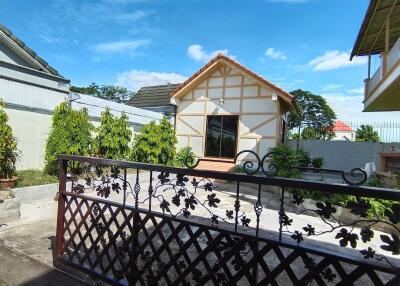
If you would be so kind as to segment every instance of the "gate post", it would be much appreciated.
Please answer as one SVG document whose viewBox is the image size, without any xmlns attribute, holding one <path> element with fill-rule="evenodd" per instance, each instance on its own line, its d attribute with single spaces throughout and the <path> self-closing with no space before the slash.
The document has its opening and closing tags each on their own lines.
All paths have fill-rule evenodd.
<svg viewBox="0 0 400 286">
<path fill-rule="evenodd" d="M 63 159 L 60 160 L 59 177 L 59 182 L 58 201 L 57 224 L 56 234 L 55 253 L 55 259 L 62 255 L 64 244 L 64 239 L 63 235 L 64 229 L 65 207 L 65 201 L 66 199 L 65 194 L 66 190 L 67 170 L 67 165 L 68 161 Z"/>
</svg>

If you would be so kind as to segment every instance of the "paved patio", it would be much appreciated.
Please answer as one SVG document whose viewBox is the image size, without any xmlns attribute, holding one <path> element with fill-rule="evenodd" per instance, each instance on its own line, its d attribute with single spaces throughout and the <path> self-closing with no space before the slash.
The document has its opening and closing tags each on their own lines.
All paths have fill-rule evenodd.
<svg viewBox="0 0 400 286">
<path fill-rule="evenodd" d="M 2 261 L 0 269 L 0 286 L 5 286 L 22 285 L 26 286 L 30 285 L 51 286 L 56 284 L 61 286 L 88 285 L 88 284 L 68 274 L 36 260 L 24 254 L 20 253 L 1 244 L 0 245 L 0 261 Z"/>
</svg>

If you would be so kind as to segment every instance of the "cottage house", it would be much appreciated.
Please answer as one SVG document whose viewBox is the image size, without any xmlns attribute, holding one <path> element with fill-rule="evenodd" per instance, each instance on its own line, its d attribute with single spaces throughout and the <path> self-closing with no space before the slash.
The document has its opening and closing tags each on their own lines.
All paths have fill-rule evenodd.
<svg viewBox="0 0 400 286">
<path fill-rule="evenodd" d="M 275 146 L 279 143 L 284 141 L 286 126 L 286 113 L 293 105 L 293 97 L 287 92 L 228 57 L 220 54 L 214 58 L 170 93 L 172 101 L 177 106 L 176 117 L 176 130 L 178 141 L 178 149 L 189 145 L 198 157 L 202 159 L 199 167 L 226 170 L 232 168 L 235 156 L 242 150 L 251 150 L 257 153 L 261 157 L 267 153 L 269 148 Z"/>
</svg>

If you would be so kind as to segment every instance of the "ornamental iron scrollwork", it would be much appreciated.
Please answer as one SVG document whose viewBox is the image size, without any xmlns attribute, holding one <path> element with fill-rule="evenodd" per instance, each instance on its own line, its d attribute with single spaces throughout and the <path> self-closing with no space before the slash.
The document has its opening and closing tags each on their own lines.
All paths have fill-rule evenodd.
<svg viewBox="0 0 400 286">
<path fill-rule="evenodd" d="M 224 214 L 213 211 L 218 209 L 221 201 L 216 190 L 215 184 L 209 178 L 190 178 L 183 173 L 173 174 L 166 171 L 159 172 L 155 179 L 151 170 L 150 172 L 149 185 L 146 196 L 140 196 L 141 190 L 141 185 L 139 179 L 139 172 L 137 169 L 135 184 L 132 186 L 126 178 L 126 173 L 116 167 L 108 168 L 98 165 L 89 165 L 85 167 L 84 182 L 76 175 L 72 175 L 72 183 L 71 192 L 77 194 L 83 194 L 88 191 L 95 191 L 98 197 L 107 199 L 114 191 L 117 195 L 124 189 L 124 198 L 133 197 L 135 207 L 142 206 L 147 204 L 150 211 L 155 204 L 157 204 L 162 213 L 175 217 L 182 216 L 180 217 L 189 218 L 195 210 L 200 208 L 209 215 L 212 224 L 217 224 L 221 221 L 228 223 L 234 223 L 236 226 L 249 227 L 251 220 L 244 212 L 240 212 L 240 203 L 238 199 L 233 208 L 224 210 Z M 201 191 L 208 193 L 205 199 L 200 199 L 197 195 Z M 259 201 L 258 210 L 262 207 Z"/>
<path fill-rule="evenodd" d="M 305 166 L 298 166 L 292 165 L 287 155 L 281 152 L 277 152 L 275 151 L 269 152 L 260 159 L 259 155 L 255 152 L 251 150 L 243 150 L 236 155 L 234 161 L 235 165 L 239 160 L 242 161 L 242 170 L 248 175 L 252 175 L 256 174 L 271 177 L 277 176 L 280 170 L 278 164 L 271 159 L 279 160 L 283 168 L 281 169 L 290 170 L 298 170 L 303 172 L 326 173 L 339 174 L 344 182 L 349 185 L 363 185 L 367 180 L 368 176 L 364 169 L 358 168 L 354 168 L 347 173 L 343 170 L 316 168 Z M 246 159 L 246 158 L 249 154 L 254 160 Z M 245 154 L 247 154 L 243 160 L 239 158 Z"/>
<path fill-rule="evenodd" d="M 337 207 L 328 201 L 323 202 L 319 201 L 315 202 L 315 208 L 305 207 L 304 202 L 305 200 L 300 191 L 295 191 L 291 196 L 291 204 L 295 205 L 297 210 L 293 213 L 299 215 L 306 213 L 312 213 L 320 218 L 328 229 L 318 230 L 316 226 L 308 224 L 300 229 L 291 230 L 290 226 L 294 224 L 294 217 L 290 218 L 285 212 L 282 213 L 284 230 L 281 232 L 287 234 L 299 244 L 303 242 L 306 237 L 316 237 L 330 233 L 336 234 L 335 237 L 341 247 L 350 247 L 355 250 L 361 243 L 365 248 L 358 251 L 364 259 L 374 259 L 385 262 L 394 268 L 400 270 L 399 264 L 395 265 L 393 258 L 389 258 L 383 254 L 378 254 L 375 248 L 368 245 L 377 233 L 379 233 L 380 243 L 379 248 L 384 251 L 389 253 L 394 256 L 400 255 L 400 203 L 393 203 L 390 210 L 386 210 L 383 217 L 375 213 L 371 218 L 368 214 L 372 207 L 371 203 L 365 198 L 357 197 L 352 201 L 348 201 L 344 207 L 348 209 L 357 219 L 347 222 L 342 222 L 337 213 Z M 385 229 L 385 232 L 378 231 L 373 227 L 378 226 Z"/>
</svg>

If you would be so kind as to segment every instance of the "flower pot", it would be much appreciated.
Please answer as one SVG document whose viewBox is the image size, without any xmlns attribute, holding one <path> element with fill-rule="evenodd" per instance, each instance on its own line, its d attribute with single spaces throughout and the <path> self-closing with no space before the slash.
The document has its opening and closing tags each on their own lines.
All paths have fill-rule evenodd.
<svg viewBox="0 0 400 286">
<path fill-rule="evenodd" d="M 18 177 L 14 176 L 13 177 L 8 179 L 4 178 L 0 178 L 0 191 L 10 189 L 8 188 L 13 188 L 15 185 Z"/>
</svg>

